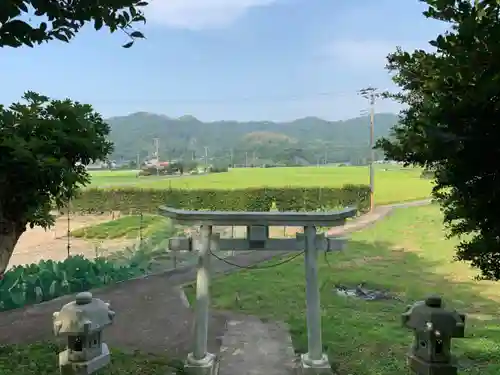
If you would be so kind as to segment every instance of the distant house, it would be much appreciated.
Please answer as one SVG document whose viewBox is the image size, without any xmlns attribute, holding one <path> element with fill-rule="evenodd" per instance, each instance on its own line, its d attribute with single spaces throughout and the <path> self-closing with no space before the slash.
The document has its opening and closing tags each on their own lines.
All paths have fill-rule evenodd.
<svg viewBox="0 0 500 375">
<path fill-rule="evenodd" d="M 145 166 L 149 168 L 167 168 L 167 167 L 175 165 L 177 162 L 177 160 L 164 161 L 160 161 L 159 159 L 154 158 L 152 159 L 146 160 L 144 163 Z"/>
<path fill-rule="evenodd" d="M 116 162 L 114 161 L 107 162 L 99 161 L 97 162 L 96 162 L 86 165 L 86 169 L 89 170 L 95 170 L 112 168 L 116 168 Z"/>
<path fill-rule="evenodd" d="M 145 165 L 145 166 L 149 167 L 153 167 L 158 166 L 159 162 L 159 160 L 155 158 L 152 159 L 147 160 L 146 159 L 144 163 Z"/>
</svg>

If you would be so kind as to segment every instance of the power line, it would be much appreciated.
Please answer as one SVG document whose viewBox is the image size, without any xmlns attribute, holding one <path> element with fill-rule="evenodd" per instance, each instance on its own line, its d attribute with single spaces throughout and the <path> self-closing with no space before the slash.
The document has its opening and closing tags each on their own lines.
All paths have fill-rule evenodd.
<svg viewBox="0 0 500 375">
<path fill-rule="evenodd" d="M 194 104 L 232 103 L 244 102 L 269 102 L 290 101 L 314 99 L 321 97 L 338 97 L 355 96 L 355 92 L 349 91 L 331 92 L 325 91 L 327 92 L 319 92 L 303 94 L 287 94 L 248 96 L 244 96 L 240 97 L 236 96 L 232 96 L 224 98 L 146 98 L 146 101 L 150 102 Z M 93 102 L 121 102 L 125 103 L 132 102 L 143 102 L 145 98 L 133 98 L 120 100 L 107 98 L 92 98 Z"/>
</svg>

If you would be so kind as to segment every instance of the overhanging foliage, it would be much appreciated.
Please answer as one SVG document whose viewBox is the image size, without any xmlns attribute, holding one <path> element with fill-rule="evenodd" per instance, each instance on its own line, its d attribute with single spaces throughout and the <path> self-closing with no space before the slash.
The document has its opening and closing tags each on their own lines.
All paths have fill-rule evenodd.
<svg viewBox="0 0 500 375">
<path fill-rule="evenodd" d="M 95 29 L 99 30 L 106 26 L 111 33 L 120 30 L 128 35 L 129 40 L 123 47 L 130 48 L 136 38 L 144 38 L 142 33 L 133 30 L 133 25 L 139 22 L 146 22 L 141 9 L 149 3 L 139 0 L 1 0 L 0 5 L 0 47 L 19 47 L 24 45 L 32 47 L 38 44 L 56 39 L 68 43 L 84 25 L 92 22 Z"/>
<path fill-rule="evenodd" d="M 500 38 L 499 1 L 478 1 L 474 4 L 467 0 L 425 0 L 429 7 L 424 16 L 446 22 L 451 26 L 449 31 L 429 43 L 435 48 L 435 52 L 415 51 L 410 53 L 399 49 L 388 57 L 388 68 L 394 75 L 394 81 L 401 89 L 401 93 L 389 96 L 408 107 L 401 112 L 400 123 L 394 128 L 391 136 L 378 142 L 377 147 L 384 150 L 388 158 L 424 167 L 434 171 L 436 184 L 433 193 L 443 208 L 445 222 L 450 230 L 450 235 L 461 238 L 456 257 L 480 269 L 482 278 L 500 280 L 500 217 L 497 212 L 500 202 L 500 143 Z"/>
</svg>

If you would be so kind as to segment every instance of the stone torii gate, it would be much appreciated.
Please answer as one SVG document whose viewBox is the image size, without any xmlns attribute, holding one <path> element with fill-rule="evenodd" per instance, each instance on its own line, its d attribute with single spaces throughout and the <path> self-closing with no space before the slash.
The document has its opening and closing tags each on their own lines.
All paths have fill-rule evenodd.
<svg viewBox="0 0 500 375">
<path fill-rule="evenodd" d="M 200 234 L 193 237 L 170 238 L 169 247 L 172 251 L 190 250 L 199 252 L 196 287 L 194 347 L 193 352 L 188 354 L 185 367 L 190 374 L 205 375 L 213 374 L 216 363 L 216 355 L 207 351 L 209 312 L 210 252 L 222 250 L 250 250 L 305 251 L 305 258 L 308 352 L 301 355 L 301 373 L 310 374 L 327 373 L 331 372 L 328 357 L 322 350 L 320 299 L 317 270 L 318 251 L 340 251 L 348 240 L 338 237 L 327 237 L 322 233 L 317 233 L 317 227 L 344 226 L 346 219 L 356 216 L 357 210 L 352 208 L 334 212 L 245 212 L 223 211 L 189 211 L 160 206 L 159 213 L 179 224 L 200 226 Z M 213 226 L 243 226 L 247 228 L 247 238 L 220 238 L 220 235 L 212 231 Z M 304 233 L 297 234 L 295 238 L 269 238 L 269 226 L 280 226 L 303 227 Z"/>
</svg>

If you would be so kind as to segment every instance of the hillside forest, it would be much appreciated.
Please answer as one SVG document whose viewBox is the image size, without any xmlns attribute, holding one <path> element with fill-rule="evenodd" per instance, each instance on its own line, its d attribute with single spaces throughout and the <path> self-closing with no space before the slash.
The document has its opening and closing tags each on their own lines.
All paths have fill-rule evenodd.
<svg viewBox="0 0 500 375">
<path fill-rule="evenodd" d="M 355 118 L 343 121 L 328 121 L 315 117 L 308 117 L 288 122 L 247 122 L 227 121 L 203 122 L 191 116 L 172 118 L 162 115 L 140 112 L 125 116 L 108 118 L 107 121 L 111 128 L 110 136 L 115 146 L 115 150 L 111 157 L 117 162 L 134 164 L 138 158 L 142 162 L 153 155 L 155 151 L 154 139 L 158 138 L 159 156 L 160 160 L 193 160 L 206 161 L 213 165 L 261 165 L 265 164 L 290 165 L 301 165 L 335 163 L 348 163 L 354 165 L 365 165 L 370 156 L 369 139 L 369 130 L 370 120 L 368 116 Z M 396 124 L 398 117 L 393 114 L 375 114 L 375 139 L 387 136 L 391 127 Z M 383 151 L 375 151 L 376 160 L 383 159 Z"/>
</svg>

